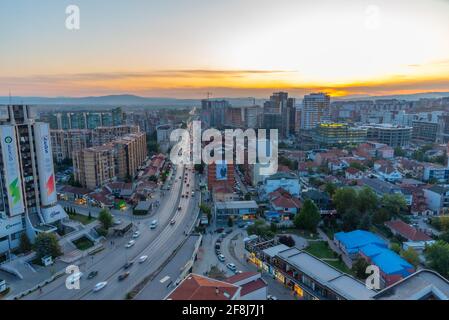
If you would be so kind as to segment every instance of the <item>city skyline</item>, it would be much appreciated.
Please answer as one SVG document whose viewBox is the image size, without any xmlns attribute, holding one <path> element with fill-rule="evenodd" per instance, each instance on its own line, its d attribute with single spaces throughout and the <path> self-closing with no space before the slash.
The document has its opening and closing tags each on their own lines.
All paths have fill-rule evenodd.
<svg viewBox="0 0 449 320">
<path fill-rule="evenodd" d="M 0 85 L 3 89 L 0 95 L 7 96 L 10 90 L 14 96 L 94 96 L 114 94 L 134 94 L 147 97 L 202 98 L 210 91 L 215 96 L 237 97 L 252 96 L 259 98 L 264 97 L 274 91 L 289 91 L 294 96 L 301 96 L 310 92 L 323 91 L 334 97 L 365 95 L 383 95 L 449 91 L 449 44 L 446 40 L 449 34 L 449 2 L 442 0 L 420 1 L 347 1 L 337 4 L 330 1 L 251 1 L 229 1 L 203 4 L 199 1 L 118 1 L 111 4 L 105 1 L 81 1 L 42 2 L 37 5 L 29 1 L 2 3 L 0 7 L 0 37 L 6 50 L 2 51 Z M 66 7 L 72 3 L 80 7 L 80 30 L 70 31 L 65 28 Z M 14 23 L 20 17 L 21 24 Z"/>
</svg>

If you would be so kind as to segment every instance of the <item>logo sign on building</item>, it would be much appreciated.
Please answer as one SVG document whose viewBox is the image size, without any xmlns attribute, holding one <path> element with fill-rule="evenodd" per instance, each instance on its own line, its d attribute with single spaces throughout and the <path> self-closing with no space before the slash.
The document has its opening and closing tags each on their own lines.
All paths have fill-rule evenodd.
<svg viewBox="0 0 449 320">
<path fill-rule="evenodd" d="M 41 200 L 42 204 L 46 206 L 53 204 L 57 201 L 57 197 L 56 193 L 53 163 L 53 158 L 51 146 L 51 142 L 49 128 L 48 124 L 44 123 L 37 123 L 35 126 L 35 134 L 36 152 L 39 176 Z"/>
<path fill-rule="evenodd" d="M 226 161 L 217 161 L 216 164 L 216 180 L 227 180 L 227 178 L 228 170 Z"/>
<path fill-rule="evenodd" d="M 18 215 L 23 213 L 24 209 L 22 189 L 22 184 L 18 159 L 18 154 L 14 126 L 3 125 L 0 129 L 0 134 L 3 162 L 5 165 L 5 182 L 7 190 L 9 208 L 10 210 L 10 215 Z"/>
</svg>

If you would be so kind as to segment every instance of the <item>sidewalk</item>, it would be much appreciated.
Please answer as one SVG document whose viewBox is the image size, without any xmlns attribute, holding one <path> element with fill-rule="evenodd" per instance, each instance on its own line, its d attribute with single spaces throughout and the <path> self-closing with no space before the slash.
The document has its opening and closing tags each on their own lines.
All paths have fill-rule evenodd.
<svg viewBox="0 0 449 320">
<path fill-rule="evenodd" d="M 342 261 L 346 264 L 347 267 L 351 269 L 352 267 L 352 260 L 345 255 L 326 234 L 327 233 L 323 232 L 320 228 L 317 228 L 318 233 L 322 238 L 324 240 L 328 242 L 329 246 L 331 249 L 342 257 Z"/>
</svg>

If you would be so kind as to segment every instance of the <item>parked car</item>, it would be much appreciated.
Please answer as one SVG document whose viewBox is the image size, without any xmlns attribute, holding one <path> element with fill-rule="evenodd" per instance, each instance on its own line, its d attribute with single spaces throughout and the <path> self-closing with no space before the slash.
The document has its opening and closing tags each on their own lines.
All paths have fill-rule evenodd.
<svg viewBox="0 0 449 320">
<path fill-rule="evenodd" d="M 275 296 L 271 295 L 267 295 L 267 300 L 277 300 L 279 299 Z"/>
<path fill-rule="evenodd" d="M 130 272 L 126 271 L 128 272 L 125 272 L 119 275 L 118 278 L 119 281 L 122 281 L 127 278 L 130 274 Z"/>
<path fill-rule="evenodd" d="M 225 260 L 225 256 L 222 254 L 220 254 L 217 256 L 219 261 L 224 262 Z"/>
<path fill-rule="evenodd" d="M 226 266 L 227 268 L 234 272 L 236 271 L 236 266 L 232 263 L 228 263 Z"/>
<path fill-rule="evenodd" d="M 113 224 L 115 225 L 119 225 L 123 222 L 122 221 L 118 219 L 119 220 L 114 220 Z"/>
<path fill-rule="evenodd" d="M 94 293 L 95 292 L 99 291 L 105 287 L 107 287 L 105 286 L 109 283 L 106 281 L 102 281 L 104 282 L 100 282 L 95 285 L 93 289 Z"/>
<path fill-rule="evenodd" d="M 130 240 L 125 246 L 126 248 L 130 248 L 135 244 L 135 240 Z"/>
<path fill-rule="evenodd" d="M 135 231 L 137 232 L 134 232 L 132 237 L 134 238 L 134 239 L 139 237 L 140 236 L 140 232 L 139 231 Z"/>
<path fill-rule="evenodd" d="M 87 279 L 92 279 L 98 275 L 98 271 L 93 271 L 89 273 Z"/>
<path fill-rule="evenodd" d="M 157 220 L 153 220 L 150 225 L 150 229 L 155 229 L 156 228 L 158 223 Z"/>
</svg>

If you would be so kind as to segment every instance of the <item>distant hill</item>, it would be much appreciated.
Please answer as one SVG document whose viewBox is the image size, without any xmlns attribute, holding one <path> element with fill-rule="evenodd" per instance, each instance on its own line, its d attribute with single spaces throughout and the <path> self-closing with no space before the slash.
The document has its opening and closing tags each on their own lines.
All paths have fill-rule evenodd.
<svg viewBox="0 0 449 320">
<path fill-rule="evenodd" d="M 26 97 L 14 96 L 10 98 L 6 96 L 0 96 L 0 104 L 9 104 L 10 99 L 13 104 L 27 104 L 45 106 L 57 105 L 86 106 L 92 105 L 97 106 L 156 106 L 160 107 L 165 106 L 183 107 L 196 106 L 200 105 L 201 99 L 183 99 L 156 97 L 143 97 L 135 95 L 124 94 L 122 95 L 90 96 L 91 97 Z M 364 100 L 387 99 L 418 100 L 424 98 L 430 98 L 449 97 L 449 92 L 430 92 L 423 93 L 400 95 L 372 96 L 361 96 L 363 95 L 334 98 L 332 100 Z M 256 99 L 251 97 L 233 98 L 224 98 L 211 98 L 214 100 L 226 99 L 235 107 L 252 105 L 254 102 L 261 106 L 266 99 Z"/>
</svg>

